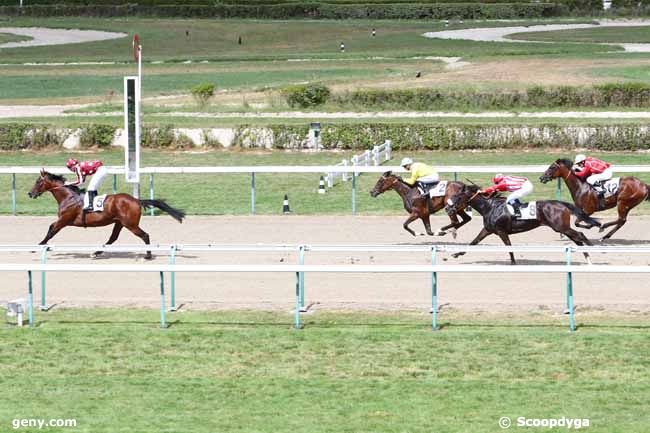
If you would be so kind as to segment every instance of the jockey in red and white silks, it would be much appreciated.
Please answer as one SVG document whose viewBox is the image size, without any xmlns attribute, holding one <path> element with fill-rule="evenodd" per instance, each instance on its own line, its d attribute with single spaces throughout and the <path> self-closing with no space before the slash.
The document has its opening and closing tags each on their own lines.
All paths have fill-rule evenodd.
<svg viewBox="0 0 650 433">
<path fill-rule="evenodd" d="M 580 154 L 576 156 L 574 163 L 575 166 L 574 171 L 576 175 L 582 180 L 593 186 L 600 182 L 607 181 L 613 177 L 613 170 L 610 164 L 601 160 L 591 157 L 587 157 L 584 155 Z"/>
<path fill-rule="evenodd" d="M 493 186 L 487 188 L 482 192 L 489 193 L 497 191 L 507 191 L 511 192 L 505 202 L 512 205 L 515 212 L 515 216 L 521 216 L 520 209 L 521 204 L 520 199 L 529 194 L 533 191 L 533 185 L 528 178 L 519 176 L 510 175 L 496 174 L 493 178 Z"/>
<path fill-rule="evenodd" d="M 69 159 L 66 164 L 67 168 L 74 172 L 78 178 L 74 181 L 69 181 L 64 184 L 68 186 L 78 186 L 84 182 L 87 176 L 91 175 L 92 177 L 89 183 L 85 198 L 87 203 L 83 210 L 93 211 L 93 200 L 97 195 L 97 191 L 103 180 L 108 173 L 106 168 L 101 161 L 97 160 L 91 161 L 84 161 L 80 162 L 74 159 Z"/>
</svg>

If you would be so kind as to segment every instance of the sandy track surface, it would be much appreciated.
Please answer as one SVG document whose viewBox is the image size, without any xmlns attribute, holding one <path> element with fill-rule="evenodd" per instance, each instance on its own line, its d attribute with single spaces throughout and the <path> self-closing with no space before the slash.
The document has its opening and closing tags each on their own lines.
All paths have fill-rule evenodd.
<svg viewBox="0 0 650 433">
<path fill-rule="evenodd" d="M 490 28 L 483 28 L 452 30 L 424 33 L 423 36 L 431 38 L 452 39 L 457 39 L 488 42 L 507 42 L 520 43 L 524 42 L 529 43 L 534 41 L 510 39 L 506 37 L 511 34 L 533 32 L 595 28 L 602 26 L 613 27 L 646 26 L 650 25 L 650 21 L 646 20 L 618 21 L 601 20 L 598 24 L 555 24 L 547 25 L 500 27 Z M 610 43 L 602 45 L 617 45 L 622 47 L 628 52 L 650 52 L 650 44 L 634 43 Z"/>
<path fill-rule="evenodd" d="M 25 41 L 0 44 L 0 48 L 12 48 L 40 46 L 70 44 L 115 39 L 126 37 L 127 33 L 110 32 L 87 30 L 65 29 L 55 29 L 35 27 L 0 27 L 0 33 L 6 33 L 30 37 L 33 39 Z"/>
<path fill-rule="evenodd" d="M 150 233 L 153 243 L 186 243 L 387 244 L 468 243 L 481 229 L 477 219 L 461 230 L 456 241 L 449 237 L 412 237 L 401 228 L 403 217 L 370 217 L 330 216 L 326 217 L 280 216 L 224 217 L 190 217 L 182 226 L 167 217 L 143 218 L 143 228 Z M 565 275 L 494 274 L 488 275 L 440 274 L 439 297 L 445 308 L 492 311 L 562 311 L 565 297 Z M 374 310 L 427 309 L 430 302 L 430 277 L 426 275 L 402 274 L 307 274 L 306 279 L 306 301 L 315 309 L 361 309 Z M 177 301 L 189 309 L 214 308 L 290 309 L 294 301 L 295 282 L 291 274 L 257 274 L 181 274 L 177 276 Z M 143 306 L 154 307 L 158 305 L 158 276 L 151 274 L 90 274 L 78 275 L 51 273 L 47 275 L 48 302 L 66 306 Z M 650 279 L 641 275 L 581 275 L 574 276 L 575 296 L 578 309 L 605 309 L 609 311 L 650 311 Z M 429 253 L 326 253 L 308 252 L 306 264 L 430 264 Z M 180 252 L 178 264 L 278 264 L 297 263 L 297 253 L 206 253 Z M 0 224 L 7 229 L 0 236 L 0 244 L 34 244 L 41 240 L 53 217 L 0 217 Z M 58 244 L 101 244 L 109 237 L 110 228 L 94 229 L 66 228 L 53 240 Z M 81 253 L 50 253 L 49 263 L 136 263 L 143 254 L 113 253 L 95 261 Z M 627 226 L 620 230 L 615 244 L 646 244 L 648 217 L 633 216 Z M 1 276 L 0 302 L 26 295 L 26 276 L 21 273 L 6 273 Z M 439 264 L 507 264 L 507 255 L 492 253 L 469 254 L 459 259 L 440 253 Z M 566 245 L 557 234 L 546 228 L 512 237 L 514 244 Z M 595 264 L 650 264 L 650 255 L 642 254 L 619 256 L 596 254 L 593 258 Z M 520 264 L 563 264 L 562 254 L 517 253 Z M 0 262 L 39 262 L 38 253 L 0 253 Z M 118 244 L 136 244 L 139 240 L 124 230 Z M 37 274 L 35 291 L 37 301 L 40 294 L 40 279 Z M 434 227 L 445 223 L 445 217 L 435 217 Z M 486 244 L 501 244 L 496 237 L 488 237 Z M 158 255 L 155 262 L 167 263 L 166 255 Z M 574 263 L 584 263 L 584 258 L 575 255 Z M 596 237 L 598 233 L 591 231 L 587 236 Z"/>
</svg>

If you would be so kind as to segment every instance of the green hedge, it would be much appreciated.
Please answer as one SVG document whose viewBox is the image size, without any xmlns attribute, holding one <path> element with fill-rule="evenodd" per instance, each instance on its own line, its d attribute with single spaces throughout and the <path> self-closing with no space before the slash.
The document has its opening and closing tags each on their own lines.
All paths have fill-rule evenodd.
<svg viewBox="0 0 650 433">
<path fill-rule="evenodd" d="M 600 125 L 575 127 L 550 124 L 534 127 L 506 125 L 482 125 L 450 124 L 446 125 L 364 123 L 360 124 L 321 124 L 321 144 L 325 149 L 354 150 L 364 150 L 388 139 L 392 141 L 394 149 L 411 150 L 474 150 L 554 148 L 572 149 L 579 148 L 607 151 L 650 150 L 650 133 L 645 125 Z M 6 124 L 0 126 L 0 150 L 18 150 L 60 147 L 67 136 L 75 130 L 65 130 L 46 125 Z M 269 131 L 273 139 L 273 146 L 281 149 L 305 147 L 309 127 L 294 125 L 275 125 L 264 127 L 243 125 L 235 129 L 234 147 L 245 148 L 268 146 Z M 153 148 L 184 149 L 193 147 L 191 140 L 176 131 L 170 126 L 144 128 L 142 136 L 144 147 Z M 97 124 L 81 126 L 81 136 L 109 137 L 114 126 Z M 81 144 L 85 147 L 104 146 L 100 138 Z M 208 142 L 205 147 L 218 146 L 219 143 Z"/>
<path fill-rule="evenodd" d="M 157 6 L 137 4 L 111 5 L 59 5 L 25 6 L 21 8 L 14 6 L 0 6 L 0 15 L 24 15 L 41 17 L 50 16 L 83 16 L 106 17 L 138 15 L 142 16 L 200 18 L 246 18 L 269 19 L 304 18 L 331 19 L 444 19 L 448 18 L 471 19 L 502 19 L 539 18 L 556 16 L 566 11 L 566 8 L 552 3 L 449 3 L 427 4 L 352 4 L 338 5 L 303 2 L 274 5 L 223 5 L 205 6 L 188 4 L 178 5 L 161 5 Z"/>
<path fill-rule="evenodd" d="M 349 107 L 371 109 L 445 110 L 503 110 L 541 108 L 614 107 L 627 107 L 646 108 L 650 107 L 650 85 L 639 83 L 617 83 L 585 87 L 574 87 L 570 86 L 548 87 L 535 86 L 523 91 L 498 92 L 456 91 L 433 89 L 389 90 L 362 90 L 338 94 L 332 98 L 332 102 L 343 108 Z"/>
</svg>

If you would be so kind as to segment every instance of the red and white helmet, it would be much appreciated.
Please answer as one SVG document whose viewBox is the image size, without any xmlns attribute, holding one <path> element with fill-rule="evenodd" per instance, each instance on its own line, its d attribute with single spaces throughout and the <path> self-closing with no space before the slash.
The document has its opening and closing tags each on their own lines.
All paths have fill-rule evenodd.
<svg viewBox="0 0 650 433">
<path fill-rule="evenodd" d="M 494 184 L 496 184 L 504 180 L 504 175 L 500 173 L 499 173 L 495 175 L 492 180 Z"/>
<path fill-rule="evenodd" d="M 67 168 L 72 170 L 78 163 L 79 162 L 75 159 L 72 159 L 72 158 L 68 160 L 66 164 Z"/>
</svg>

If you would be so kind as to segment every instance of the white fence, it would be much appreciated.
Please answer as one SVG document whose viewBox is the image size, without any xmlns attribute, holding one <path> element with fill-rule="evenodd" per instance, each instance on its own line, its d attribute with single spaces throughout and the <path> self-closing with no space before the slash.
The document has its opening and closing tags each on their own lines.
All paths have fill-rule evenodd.
<svg viewBox="0 0 650 433">
<path fill-rule="evenodd" d="M 251 175 L 251 213 L 255 215 L 255 173 L 346 173 L 352 178 L 351 204 L 352 214 L 356 214 L 356 177 L 361 173 L 382 173 L 389 170 L 399 173 L 406 171 L 400 166 L 353 166 L 327 165 L 325 166 L 208 166 L 186 167 L 144 167 L 140 169 L 140 173 L 149 175 L 149 198 L 153 199 L 155 195 L 154 184 L 154 174 L 238 174 L 245 173 Z M 548 165 L 497 166 L 452 166 L 436 166 L 437 172 L 451 174 L 456 181 L 459 173 L 496 173 L 500 172 L 515 173 L 534 173 L 541 174 L 547 169 Z M 7 174 L 12 176 L 12 213 L 16 215 L 16 174 L 40 174 L 41 167 L 0 167 L 0 174 Z M 650 173 L 650 165 L 620 165 L 612 167 L 617 174 L 628 173 Z M 124 167 L 108 167 L 108 172 L 113 175 L 113 193 L 117 187 L 117 175 L 124 175 Z M 48 172 L 59 174 L 71 174 L 65 167 L 44 167 Z M 558 178 L 557 187 L 557 196 L 559 197 L 562 182 Z"/>
<path fill-rule="evenodd" d="M 620 246 L 593 246 L 589 247 L 567 246 L 530 246 L 402 245 L 228 245 L 172 245 L 95 246 L 55 245 L 50 246 L 30 245 L 0 245 L 0 252 L 10 253 L 33 251 L 41 251 L 41 264 L 0 264 L 0 272 L 28 272 L 29 325 L 34 324 L 32 272 L 41 272 L 41 295 L 42 309 L 47 310 L 45 302 L 45 272 L 158 272 L 160 276 L 161 327 L 166 327 L 165 315 L 166 309 L 164 272 L 171 274 L 171 311 L 175 309 L 175 272 L 198 273 L 222 273 L 226 272 L 241 273 L 294 273 L 296 277 L 295 306 L 295 327 L 301 328 L 300 312 L 304 310 L 304 273 L 431 273 L 432 328 L 437 330 L 437 316 L 438 302 L 437 297 L 438 273 L 563 273 L 567 275 L 566 298 L 570 330 L 575 330 L 572 273 L 619 273 L 623 274 L 638 273 L 650 273 L 650 266 L 572 265 L 572 254 L 585 252 L 616 253 L 650 253 L 650 247 Z M 340 251 L 428 252 L 431 256 L 431 265 L 304 265 L 305 251 L 319 252 Z M 297 251 L 299 263 L 291 265 L 179 265 L 175 261 L 177 251 L 248 251 L 252 252 L 269 251 Z M 509 252 L 552 252 L 564 254 L 564 265 L 436 265 L 437 253 L 442 252 L 475 251 L 502 253 Z M 47 251 L 98 251 L 128 252 L 152 250 L 169 252 L 169 264 L 130 264 L 108 265 L 86 264 L 47 264 Z"/>
<path fill-rule="evenodd" d="M 374 146 L 372 150 L 367 150 L 362 154 L 353 156 L 349 161 L 344 159 L 341 163 L 336 165 L 341 167 L 356 166 L 379 166 L 383 163 L 392 159 L 392 149 L 390 140 L 386 140 L 382 145 Z M 348 172 L 328 172 L 326 175 L 327 188 L 333 188 L 337 178 L 341 177 L 341 181 L 346 182 L 348 179 Z M 356 175 L 360 174 L 357 170 Z"/>
</svg>

